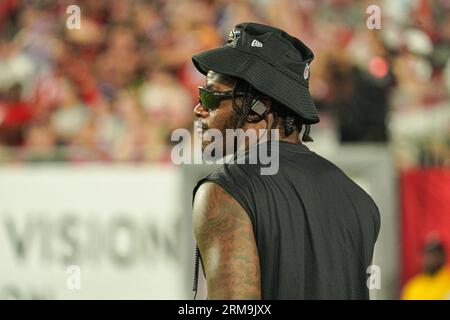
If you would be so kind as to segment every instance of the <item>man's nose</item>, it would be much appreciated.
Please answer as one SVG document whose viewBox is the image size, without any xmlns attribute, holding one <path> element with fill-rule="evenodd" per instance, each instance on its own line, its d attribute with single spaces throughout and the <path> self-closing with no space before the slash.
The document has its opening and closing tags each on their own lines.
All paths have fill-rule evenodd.
<svg viewBox="0 0 450 320">
<path fill-rule="evenodd" d="M 199 118 L 206 118 L 209 114 L 209 112 L 205 110 L 201 104 L 199 102 L 196 107 L 194 109 L 194 115 Z"/>
</svg>

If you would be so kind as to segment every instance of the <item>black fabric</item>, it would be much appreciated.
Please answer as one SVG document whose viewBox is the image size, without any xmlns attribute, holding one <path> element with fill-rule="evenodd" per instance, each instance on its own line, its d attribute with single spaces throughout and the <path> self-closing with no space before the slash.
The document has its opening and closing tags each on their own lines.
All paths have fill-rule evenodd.
<svg viewBox="0 0 450 320">
<path fill-rule="evenodd" d="M 312 124 L 319 122 L 319 115 L 309 91 L 309 78 L 310 64 L 314 57 L 313 53 L 304 43 L 281 30 L 270 26 L 253 23 L 243 23 L 237 25 L 232 32 L 233 36 L 230 42 L 224 46 L 200 53 L 192 57 L 193 63 L 199 71 L 206 75 L 209 70 L 244 79 L 259 91 L 281 103 L 303 118 L 305 123 Z M 255 45 L 255 41 L 261 45 Z"/>
<path fill-rule="evenodd" d="M 262 295 L 262 299 L 369 299 L 369 294 L 366 283 L 369 276 L 366 272 L 372 258 L 374 246 L 380 227 L 380 218 L 378 209 L 372 198 L 332 163 L 309 150 L 306 146 L 279 141 L 279 172 L 274 175 L 260 175 L 261 164 L 226 164 L 200 180 L 194 188 L 193 196 L 203 182 L 210 181 L 217 183 L 238 201 L 248 214 L 252 222 L 260 259 Z M 245 156 L 248 161 L 248 152 Z"/>
</svg>

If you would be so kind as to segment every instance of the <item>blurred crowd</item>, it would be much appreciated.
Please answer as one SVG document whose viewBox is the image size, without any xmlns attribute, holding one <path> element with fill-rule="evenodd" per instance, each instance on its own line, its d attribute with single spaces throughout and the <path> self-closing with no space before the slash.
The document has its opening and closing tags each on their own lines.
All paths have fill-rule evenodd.
<svg viewBox="0 0 450 320">
<path fill-rule="evenodd" d="M 198 100 L 196 87 L 205 80 L 193 67 L 190 58 L 195 53 L 221 45 L 234 25 L 244 21 L 266 23 L 283 29 L 305 42 L 316 55 L 311 68 L 311 92 L 324 119 L 332 119 L 341 143 L 372 142 L 390 144 L 397 153 L 399 165 L 414 165 L 428 158 L 434 163 L 445 163 L 450 157 L 450 0 L 398 0 L 394 1 L 312 0 L 255 0 L 251 1 L 225 0 L 101 0 L 93 1 L 53 0 L 0 0 L 0 161 L 169 161 L 171 148 L 170 133 L 177 127 L 193 128 L 192 110 Z M 67 7 L 74 4 L 81 8 L 81 29 L 67 29 Z M 381 7 L 381 29 L 370 30 L 366 23 L 370 14 L 365 11 L 372 3 Z"/>
</svg>

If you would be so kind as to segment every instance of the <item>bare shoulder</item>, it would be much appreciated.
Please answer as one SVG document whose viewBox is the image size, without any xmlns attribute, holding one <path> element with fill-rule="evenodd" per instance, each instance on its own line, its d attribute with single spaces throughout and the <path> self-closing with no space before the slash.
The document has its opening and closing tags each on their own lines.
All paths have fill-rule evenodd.
<svg viewBox="0 0 450 320">
<path fill-rule="evenodd" d="M 195 235 L 204 263 L 209 299 L 260 299 L 260 275 L 259 258 L 251 221 L 247 214 L 240 204 L 218 184 L 211 182 L 205 182 L 198 189 L 195 196 L 193 208 L 193 223 Z"/>
<path fill-rule="evenodd" d="M 196 193 L 194 201 L 193 210 L 194 227 L 206 224 L 210 225 L 210 227 L 214 227 L 216 225 L 211 223 L 213 221 L 218 222 L 226 220 L 230 222 L 236 222 L 240 221 L 245 222 L 251 222 L 248 218 L 247 214 L 240 204 L 228 193 L 220 186 L 213 182 L 204 182 L 199 188 Z"/>
</svg>

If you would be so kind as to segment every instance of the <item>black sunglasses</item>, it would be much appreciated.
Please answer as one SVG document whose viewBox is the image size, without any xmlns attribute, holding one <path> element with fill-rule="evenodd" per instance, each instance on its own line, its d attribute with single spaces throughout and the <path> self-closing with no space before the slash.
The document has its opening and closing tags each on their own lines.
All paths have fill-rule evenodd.
<svg viewBox="0 0 450 320">
<path fill-rule="evenodd" d="M 229 91 L 223 92 L 211 90 L 201 86 L 198 87 L 199 91 L 199 102 L 207 111 L 211 111 L 218 108 L 220 104 L 221 101 L 232 98 L 233 96 L 233 91 Z M 241 92 L 240 93 L 236 93 L 235 96 L 241 96 L 245 94 Z"/>
</svg>

